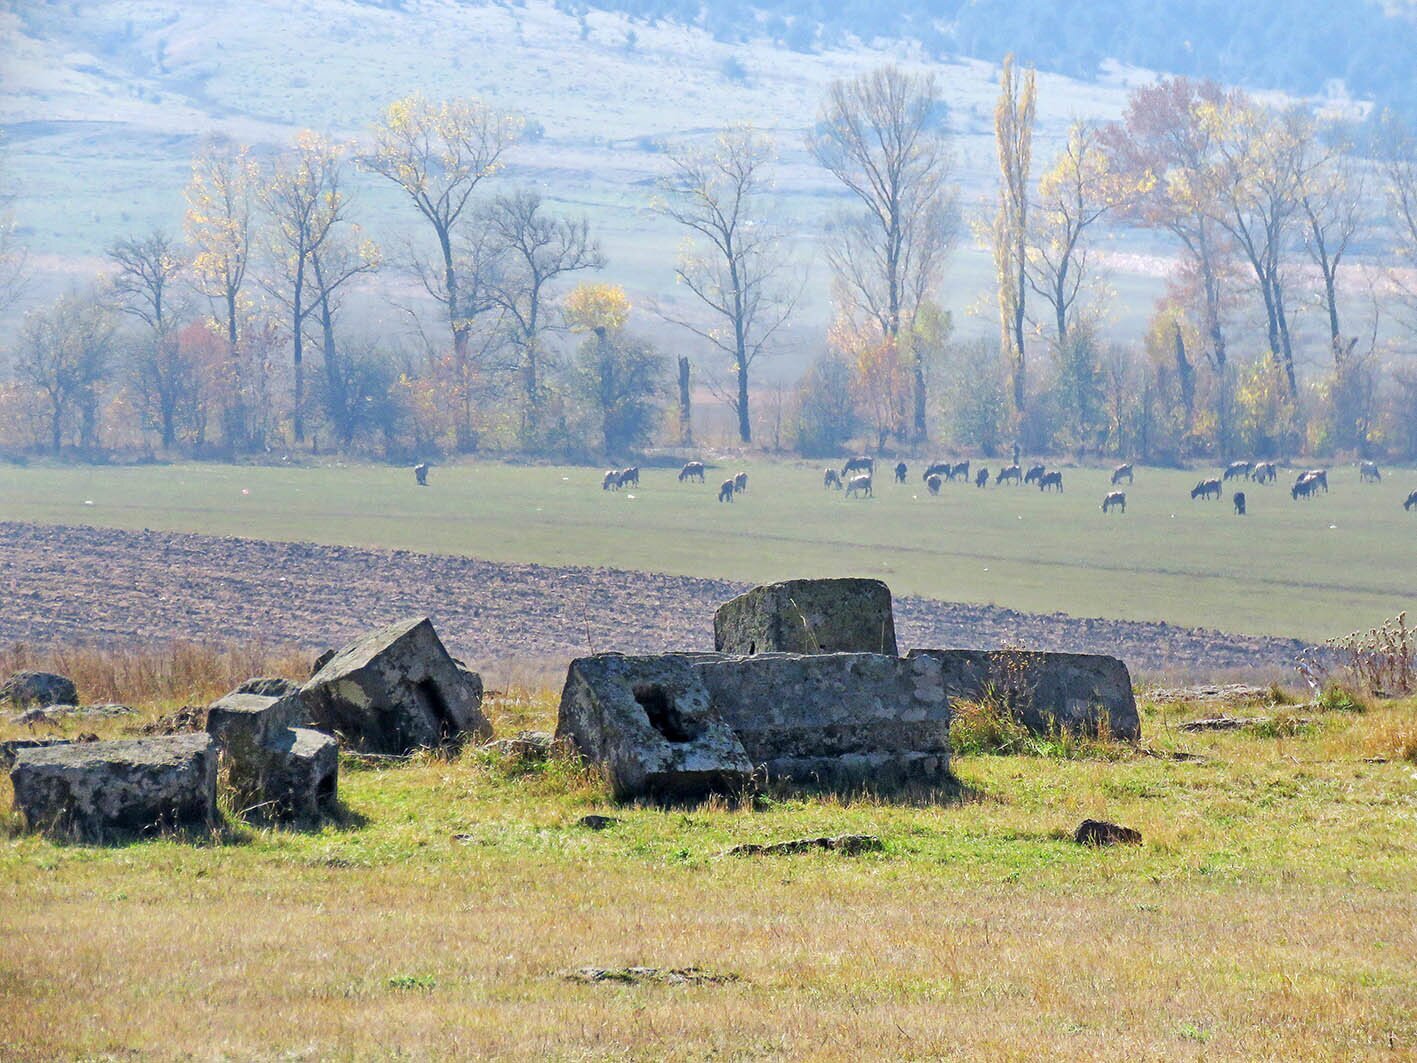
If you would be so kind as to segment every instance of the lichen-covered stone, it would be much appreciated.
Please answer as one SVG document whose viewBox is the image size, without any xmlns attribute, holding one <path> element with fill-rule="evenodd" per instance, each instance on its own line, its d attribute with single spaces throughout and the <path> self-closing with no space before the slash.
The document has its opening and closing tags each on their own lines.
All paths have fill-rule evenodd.
<svg viewBox="0 0 1417 1063">
<path fill-rule="evenodd" d="M 366 753 L 401 754 L 420 748 L 460 743 L 466 739 L 487 739 L 492 730 L 481 710 L 482 686 L 479 676 L 459 668 L 442 644 L 427 618 L 415 618 L 392 624 L 353 643 L 331 658 L 303 687 L 301 695 L 311 723 L 318 729 L 338 734 L 349 747 Z"/>
<path fill-rule="evenodd" d="M 300 684 L 281 677 L 269 677 L 264 676 L 250 678 L 239 685 L 233 693 L 254 694 L 267 697 L 281 698 L 300 693 Z"/>
<path fill-rule="evenodd" d="M 238 808 L 261 820 L 313 819 L 334 802 L 336 788 L 338 743 L 331 736 L 297 726 L 306 716 L 300 693 L 280 698 L 235 691 L 214 702 L 207 710 L 207 730 L 217 744 Z"/>
<path fill-rule="evenodd" d="M 556 737 L 569 743 L 588 759 L 605 767 L 617 798 L 695 799 L 711 792 L 737 792 L 751 783 L 752 767 L 740 741 L 711 706 L 709 694 L 689 658 L 680 656 L 633 656 L 602 654 L 572 661 L 561 698 Z"/>
<path fill-rule="evenodd" d="M 696 655 L 691 659 L 710 695 L 712 707 L 734 731 L 752 763 L 769 777 L 828 789 L 889 791 L 907 787 L 933 788 L 949 785 L 949 705 L 938 664 L 926 657 L 909 660 L 877 654 L 845 653 L 824 655 L 769 654 L 746 658 Z"/>
<path fill-rule="evenodd" d="M 714 618 L 716 651 L 741 657 L 773 652 L 820 654 L 847 652 L 897 655 L 891 596 L 887 584 L 875 579 L 844 578 L 795 580 L 756 587 L 719 607 Z"/>
<path fill-rule="evenodd" d="M 273 820 L 310 822 L 330 813 L 336 807 L 338 796 L 338 741 L 331 736 L 308 728 L 289 728 L 272 739 L 264 748 L 267 756 L 261 782 L 264 805 L 262 816 Z"/>
<path fill-rule="evenodd" d="M 11 775 L 15 803 L 32 829 L 91 840 L 182 826 L 209 826 L 216 821 L 217 756 L 212 739 L 205 733 L 122 741 L 77 743 L 18 751 Z"/>
<path fill-rule="evenodd" d="M 78 704 L 77 689 L 72 680 L 62 675 L 36 671 L 19 671 L 12 674 L 0 687 L 0 700 L 20 706 L 74 706 Z"/>
<path fill-rule="evenodd" d="M 944 687 L 951 699 L 978 700 L 990 693 L 1005 700 L 1023 724 L 1040 735 L 1062 730 L 1077 734 L 1097 734 L 1100 730 L 1119 740 L 1140 739 L 1140 722 L 1129 672 L 1121 660 L 1104 655 L 1015 650 L 931 650 L 911 650 L 909 660 L 927 657 L 939 663 Z"/>
</svg>

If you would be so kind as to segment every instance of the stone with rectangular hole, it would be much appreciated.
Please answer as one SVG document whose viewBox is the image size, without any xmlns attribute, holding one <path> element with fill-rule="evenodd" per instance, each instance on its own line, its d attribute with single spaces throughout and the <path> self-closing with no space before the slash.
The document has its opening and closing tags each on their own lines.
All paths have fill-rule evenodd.
<svg viewBox="0 0 1417 1063">
<path fill-rule="evenodd" d="M 970 649 L 916 649 L 909 652 L 908 660 L 931 659 L 939 664 L 945 689 L 951 698 L 978 701 L 991 695 L 1012 709 L 1019 720 L 1033 732 L 1045 735 L 1059 730 L 1077 734 L 1093 734 L 1103 731 L 1115 738 L 1133 741 L 1140 739 L 1140 722 L 1128 668 L 1119 658 L 1103 655 L 1036 651 L 1017 649 L 986 650 Z"/>
<path fill-rule="evenodd" d="M 773 652 L 804 654 L 824 654 L 844 652 L 896 655 L 897 647 L 890 590 L 883 581 L 873 579 L 845 578 L 794 580 L 756 587 L 719 607 L 714 618 L 715 648 L 718 652 L 742 656 Z"/>
<path fill-rule="evenodd" d="M 730 793 L 742 791 L 751 783 L 752 768 L 742 744 L 711 706 L 709 695 L 689 656 L 636 656 L 601 654 L 571 661 L 558 713 L 557 740 L 567 740 L 586 758 L 605 767 L 617 798 L 649 797 L 672 800 L 697 799 L 711 792 Z"/>
<path fill-rule="evenodd" d="M 337 653 L 302 687 L 301 696 L 313 727 L 340 735 L 348 746 L 365 753 L 402 754 L 420 748 L 459 744 L 467 738 L 487 739 L 492 730 L 481 710 L 482 684 L 478 674 L 462 669 L 447 652 L 427 617 L 397 622 L 364 637 Z"/>
<path fill-rule="evenodd" d="M 11 775 L 15 807 L 22 812 L 31 829 L 97 841 L 179 827 L 209 827 L 216 822 L 217 755 L 211 737 L 203 733 L 118 741 L 76 743 L 18 751 Z"/>
<path fill-rule="evenodd" d="M 890 791 L 913 787 L 934 788 L 950 785 L 949 764 L 950 707 L 937 662 L 927 658 L 909 660 L 880 654 L 841 653 L 822 655 L 769 654 L 743 658 L 699 654 L 691 658 L 710 695 L 712 706 L 742 742 L 750 760 L 769 777 L 826 789 Z"/>
</svg>

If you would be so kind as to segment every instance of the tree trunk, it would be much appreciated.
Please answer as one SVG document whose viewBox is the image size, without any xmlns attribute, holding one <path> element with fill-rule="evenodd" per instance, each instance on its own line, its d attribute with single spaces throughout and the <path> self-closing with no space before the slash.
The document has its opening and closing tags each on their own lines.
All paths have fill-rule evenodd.
<svg viewBox="0 0 1417 1063">
<path fill-rule="evenodd" d="M 915 442 L 925 442 L 927 438 L 926 421 L 927 401 L 926 382 L 922 364 L 918 355 L 914 360 L 913 373 L 914 411 L 913 410 Z"/>
<path fill-rule="evenodd" d="M 738 416 L 740 439 L 745 444 L 751 443 L 752 439 L 749 410 L 748 368 L 741 356 L 737 370 L 737 397 L 736 406 Z"/>
<path fill-rule="evenodd" d="M 680 428 L 680 439 L 681 445 L 688 446 L 692 445 L 691 399 L 690 384 L 690 364 L 687 356 L 678 356 L 679 420 Z"/>
</svg>

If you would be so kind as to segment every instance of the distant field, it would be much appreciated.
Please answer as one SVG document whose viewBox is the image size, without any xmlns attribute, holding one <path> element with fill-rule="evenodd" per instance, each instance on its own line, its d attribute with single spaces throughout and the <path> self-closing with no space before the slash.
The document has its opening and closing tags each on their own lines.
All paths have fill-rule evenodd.
<svg viewBox="0 0 1417 1063">
<path fill-rule="evenodd" d="M 875 499 L 854 502 L 822 489 L 818 465 L 753 461 L 748 493 L 732 505 L 715 503 L 716 483 L 739 465 L 711 471 L 707 485 L 680 485 L 670 469 L 645 469 L 641 489 L 602 492 L 598 469 L 476 464 L 434 468 L 429 489 L 419 489 L 408 470 L 366 465 L 294 468 L 187 465 L 109 468 L 41 467 L 0 469 L 0 515 L 2 519 L 219 534 L 452 553 L 494 560 L 602 566 L 746 580 L 849 574 L 879 576 L 900 593 L 1074 615 L 1163 620 L 1230 631 L 1320 639 L 1373 624 L 1417 603 L 1417 517 L 1400 507 L 1417 474 L 1393 469 L 1379 486 L 1360 486 L 1354 468 L 1334 468 L 1331 493 L 1308 503 L 1292 503 L 1286 487 L 1248 486 L 1250 516 L 1233 517 L 1229 501 L 1192 503 L 1187 496 L 1199 473 L 1139 469 L 1125 516 L 1098 511 L 1108 474 L 1100 469 L 1066 469 L 1063 496 L 1025 488 L 948 485 L 939 498 L 928 497 L 915 471 L 905 487 L 879 475 Z"/>
</svg>

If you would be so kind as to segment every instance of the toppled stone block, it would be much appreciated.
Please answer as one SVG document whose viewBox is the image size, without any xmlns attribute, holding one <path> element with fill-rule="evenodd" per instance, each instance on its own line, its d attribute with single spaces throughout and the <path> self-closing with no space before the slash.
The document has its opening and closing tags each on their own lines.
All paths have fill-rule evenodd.
<svg viewBox="0 0 1417 1063">
<path fill-rule="evenodd" d="M 7 769 L 13 766 L 20 750 L 37 749 L 71 744 L 72 740 L 65 738 L 27 738 L 0 742 L 0 768 Z"/>
<path fill-rule="evenodd" d="M 567 740 L 586 758 L 606 767 L 616 796 L 622 799 L 647 796 L 663 799 L 695 799 L 711 792 L 739 792 L 751 783 L 752 766 L 738 738 L 711 705 L 708 690 L 688 657 L 603 654 L 574 660 L 570 665 L 560 704 L 556 738 Z"/>
<path fill-rule="evenodd" d="M 12 674 L 0 687 L 0 701 L 7 701 L 19 706 L 74 706 L 78 704 L 77 689 L 72 680 L 62 675 L 36 671 L 19 671 Z"/>
<path fill-rule="evenodd" d="M 338 743 L 331 736 L 297 726 L 306 716 L 300 694 L 277 698 L 237 691 L 214 702 L 208 709 L 206 727 L 218 747 L 227 770 L 227 779 L 240 805 L 262 820 L 314 819 L 334 804 L 337 793 Z"/>
<path fill-rule="evenodd" d="M 427 617 L 396 622 L 357 641 L 336 654 L 303 686 L 301 694 L 311 723 L 319 729 L 339 734 L 351 748 L 368 753 L 403 754 L 419 748 L 461 743 L 465 738 L 490 739 L 491 728 L 481 710 L 482 687 L 480 677 L 460 669 L 445 649 Z"/>
<path fill-rule="evenodd" d="M 991 693 L 1004 699 L 1024 725 L 1036 733 L 1047 734 L 1059 729 L 1078 734 L 1096 734 L 1103 731 L 1115 738 L 1132 741 L 1140 739 L 1140 722 L 1129 673 L 1123 661 L 1111 656 L 1007 649 L 1003 650 L 911 650 L 908 659 L 931 658 L 940 664 L 945 691 L 951 698 L 976 701 Z"/>
<path fill-rule="evenodd" d="M 949 785 L 949 704 L 938 663 L 927 657 L 908 659 L 867 653 L 814 655 L 771 654 L 745 658 L 699 655 L 692 658 L 717 712 L 740 740 L 752 763 L 770 777 L 823 788 L 889 790 L 918 786 L 930 788 Z"/>
<path fill-rule="evenodd" d="M 32 829 L 97 841 L 116 834 L 140 833 L 181 826 L 209 826 L 216 821 L 217 756 L 212 739 L 206 733 L 121 741 L 78 743 L 19 751 L 11 775 L 15 803 Z"/>
<path fill-rule="evenodd" d="M 891 595 L 887 585 L 878 579 L 838 579 L 794 580 L 756 587 L 719 607 L 714 618 L 716 651 L 741 656 L 778 652 L 801 654 L 868 653 L 896 656 L 897 650 Z"/>
</svg>

